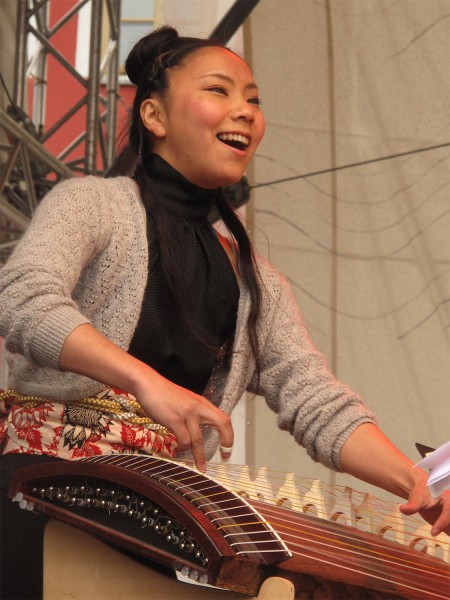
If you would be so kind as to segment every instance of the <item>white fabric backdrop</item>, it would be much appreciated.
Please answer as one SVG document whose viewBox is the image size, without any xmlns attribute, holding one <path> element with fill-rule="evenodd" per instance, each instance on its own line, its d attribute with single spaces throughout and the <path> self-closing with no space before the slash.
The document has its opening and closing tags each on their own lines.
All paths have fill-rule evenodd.
<svg viewBox="0 0 450 600">
<path fill-rule="evenodd" d="M 450 144 L 449 104 L 450 84 L 448 73 L 450 18 L 448 0 L 260 0 L 245 29 L 248 54 L 260 86 L 268 129 L 253 166 L 252 181 L 258 184 L 402 153 L 409 155 L 257 188 L 252 193 L 255 244 L 291 281 L 306 322 L 318 347 L 326 354 L 333 373 L 363 395 L 379 417 L 381 427 L 410 458 L 416 459 L 415 441 L 436 447 L 450 439 L 449 385 L 450 379 L 450 249 L 449 238 L 450 147 L 412 153 L 439 144 Z M 334 477 L 315 465 L 282 432 L 273 436 L 274 418 L 259 399 L 248 400 L 248 461 L 311 476 Z"/>
</svg>

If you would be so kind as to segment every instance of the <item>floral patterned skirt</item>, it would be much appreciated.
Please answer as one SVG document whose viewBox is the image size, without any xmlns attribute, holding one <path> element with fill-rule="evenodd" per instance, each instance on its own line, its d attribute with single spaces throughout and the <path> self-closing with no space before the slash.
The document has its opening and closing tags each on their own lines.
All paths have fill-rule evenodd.
<svg viewBox="0 0 450 600">
<path fill-rule="evenodd" d="M 46 455 L 69 460 L 98 455 L 122 453 L 139 454 L 158 454 L 170 458 L 175 456 L 177 445 L 176 439 L 173 433 L 144 416 L 135 398 L 119 390 L 108 388 L 91 398 L 69 403 L 58 403 L 51 400 L 24 396 L 12 391 L 3 392 L 0 399 L 9 407 L 6 416 L 0 420 L 0 454 L 17 453 Z"/>
</svg>

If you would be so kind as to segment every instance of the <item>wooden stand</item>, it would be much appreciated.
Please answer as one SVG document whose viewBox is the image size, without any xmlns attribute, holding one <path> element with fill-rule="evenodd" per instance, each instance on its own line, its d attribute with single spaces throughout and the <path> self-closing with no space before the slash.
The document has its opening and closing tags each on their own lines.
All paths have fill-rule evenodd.
<svg viewBox="0 0 450 600">
<path fill-rule="evenodd" d="M 129 558 L 110 546 L 83 532 L 58 521 L 51 520 L 46 527 L 44 543 L 44 600 L 122 600 L 127 597 L 137 600 L 294 600 L 294 588 L 291 582 L 278 577 L 269 578 L 264 582 L 257 597 L 252 599 L 242 594 L 180 582 Z"/>
</svg>

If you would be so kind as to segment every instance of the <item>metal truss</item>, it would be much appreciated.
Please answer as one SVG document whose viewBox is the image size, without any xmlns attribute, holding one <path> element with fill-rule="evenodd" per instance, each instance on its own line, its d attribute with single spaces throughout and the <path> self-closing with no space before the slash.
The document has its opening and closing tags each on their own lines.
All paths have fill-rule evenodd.
<svg viewBox="0 0 450 600">
<path fill-rule="evenodd" d="M 26 228 L 39 201 L 58 180 L 80 174 L 105 174 L 113 162 L 116 138 L 119 66 L 119 37 L 121 0 L 80 0 L 50 28 L 48 17 L 51 3 L 59 0 L 17 0 L 17 11 L 14 89 L 9 98 L 10 104 L 6 111 L 0 109 L 0 266 L 4 263 Z M 81 9 L 87 7 L 91 10 L 88 77 L 83 75 L 61 53 L 52 42 L 52 38 L 72 19 L 77 18 Z M 46 122 L 46 96 L 52 93 L 47 84 L 47 65 L 50 55 L 72 77 L 79 83 L 84 91 L 81 98 L 75 103 L 68 97 L 70 103 L 61 117 L 50 126 Z M 226 43 L 260 0 L 235 0 L 234 4 L 210 36 Z M 46 149 L 46 143 L 66 128 L 71 118 L 82 109 L 86 113 L 85 126 L 56 157 Z M 245 177 L 240 183 L 228 187 L 225 191 L 232 205 L 239 207 L 248 200 L 250 190 Z M 27 91 L 31 75 L 33 80 L 32 106 L 27 110 Z M 28 51 L 32 40 L 35 44 L 33 52 Z M 108 26 L 108 31 L 102 36 L 103 25 Z M 211 220 L 217 220 L 218 214 L 211 214 Z"/>
<path fill-rule="evenodd" d="M 29 68 L 33 65 L 35 82 L 33 98 L 32 119 L 38 133 L 40 141 L 44 144 L 63 127 L 73 115 L 82 109 L 86 108 L 86 127 L 57 157 L 74 170 L 87 174 L 100 172 L 109 165 L 113 158 L 116 133 L 116 113 L 118 85 L 118 56 L 120 17 L 120 0 L 81 0 L 55 24 L 50 29 L 47 24 L 49 4 L 55 0 L 19 0 L 18 7 L 16 58 L 16 76 L 14 90 L 14 103 L 23 109 Z M 89 64 L 89 72 L 87 78 L 77 71 L 52 43 L 52 37 L 70 20 L 76 18 L 80 10 L 90 4 L 91 18 Z M 46 80 L 47 62 L 50 55 L 84 88 L 85 93 L 75 105 L 70 105 L 60 119 L 49 128 L 46 127 L 44 110 L 47 90 Z M 103 13 L 105 8 L 108 16 L 109 38 L 105 52 L 101 56 Z M 27 46 L 30 35 L 37 41 L 37 48 L 29 63 L 27 59 Z M 84 143 L 84 151 L 81 159 L 71 161 L 67 158 L 76 148 Z M 97 164 L 97 142 L 101 153 L 102 167 Z M 101 84 L 105 89 L 105 95 L 100 94 Z"/>
<path fill-rule="evenodd" d="M 0 148 L 0 263 L 4 262 L 13 247 L 25 229 L 39 201 L 57 180 L 77 174 L 102 174 L 113 162 L 116 135 L 119 55 L 120 0 L 80 0 L 56 23 L 49 28 L 48 15 L 52 0 L 17 0 L 17 13 L 14 87 L 7 112 L 0 110 L 1 143 Z M 83 76 L 58 50 L 52 42 L 53 36 L 80 13 L 78 12 L 89 4 L 91 14 L 89 64 L 88 77 Z M 82 97 L 74 104 L 68 105 L 63 114 L 53 125 L 47 126 L 45 115 L 46 95 L 53 91 L 47 89 L 46 75 L 48 59 L 51 55 L 83 88 Z M 46 150 L 45 145 L 55 134 L 63 132 L 69 121 L 77 112 L 84 110 L 86 115 L 84 130 L 79 132 L 56 157 Z M 26 107 L 27 89 L 30 73 L 34 80 L 30 118 Z M 108 34 L 102 37 L 103 14 L 107 15 Z M 30 40 L 34 37 L 35 49 L 30 57 L 28 50 Z M 102 41 L 107 37 L 106 47 L 102 55 Z M 75 152 L 80 158 L 70 158 Z"/>
<path fill-rule="evenodd" d="M 27 227 L 38 202 L 58 179 L 72 177 L 74 173 L 63 163 L 46 150 L 37 138 L 31 123 L 24 114 L 16 110 L 12 116 L 13 111 L 10 107 L 9 114 L 0 109 L 0 127 L 5 133 L 7 142 L 0 145 L 0 151 L 2 159 L 0 178 L 0 264 L 5 261 L 18 240 Z"/>
</svg>

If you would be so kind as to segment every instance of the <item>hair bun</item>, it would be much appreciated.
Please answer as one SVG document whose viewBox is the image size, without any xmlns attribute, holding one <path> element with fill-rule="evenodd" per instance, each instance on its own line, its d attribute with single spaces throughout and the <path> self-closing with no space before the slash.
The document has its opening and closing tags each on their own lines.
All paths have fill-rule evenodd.
<svg viewBox="0 0 450 600">
<path fill-rule="evenodd" d="M 125 64 L 125 69 L 129 79 L 133 84 L 138 85 L 143 72 L 163 53 L 168 51 L 171 47 L 172 43 L 179 37 L 177 31 L 172 27 L 168 26 L 164 26 L 150 33 L 142 38 L 134 45 L 127 58 Z"/>
</svg>

